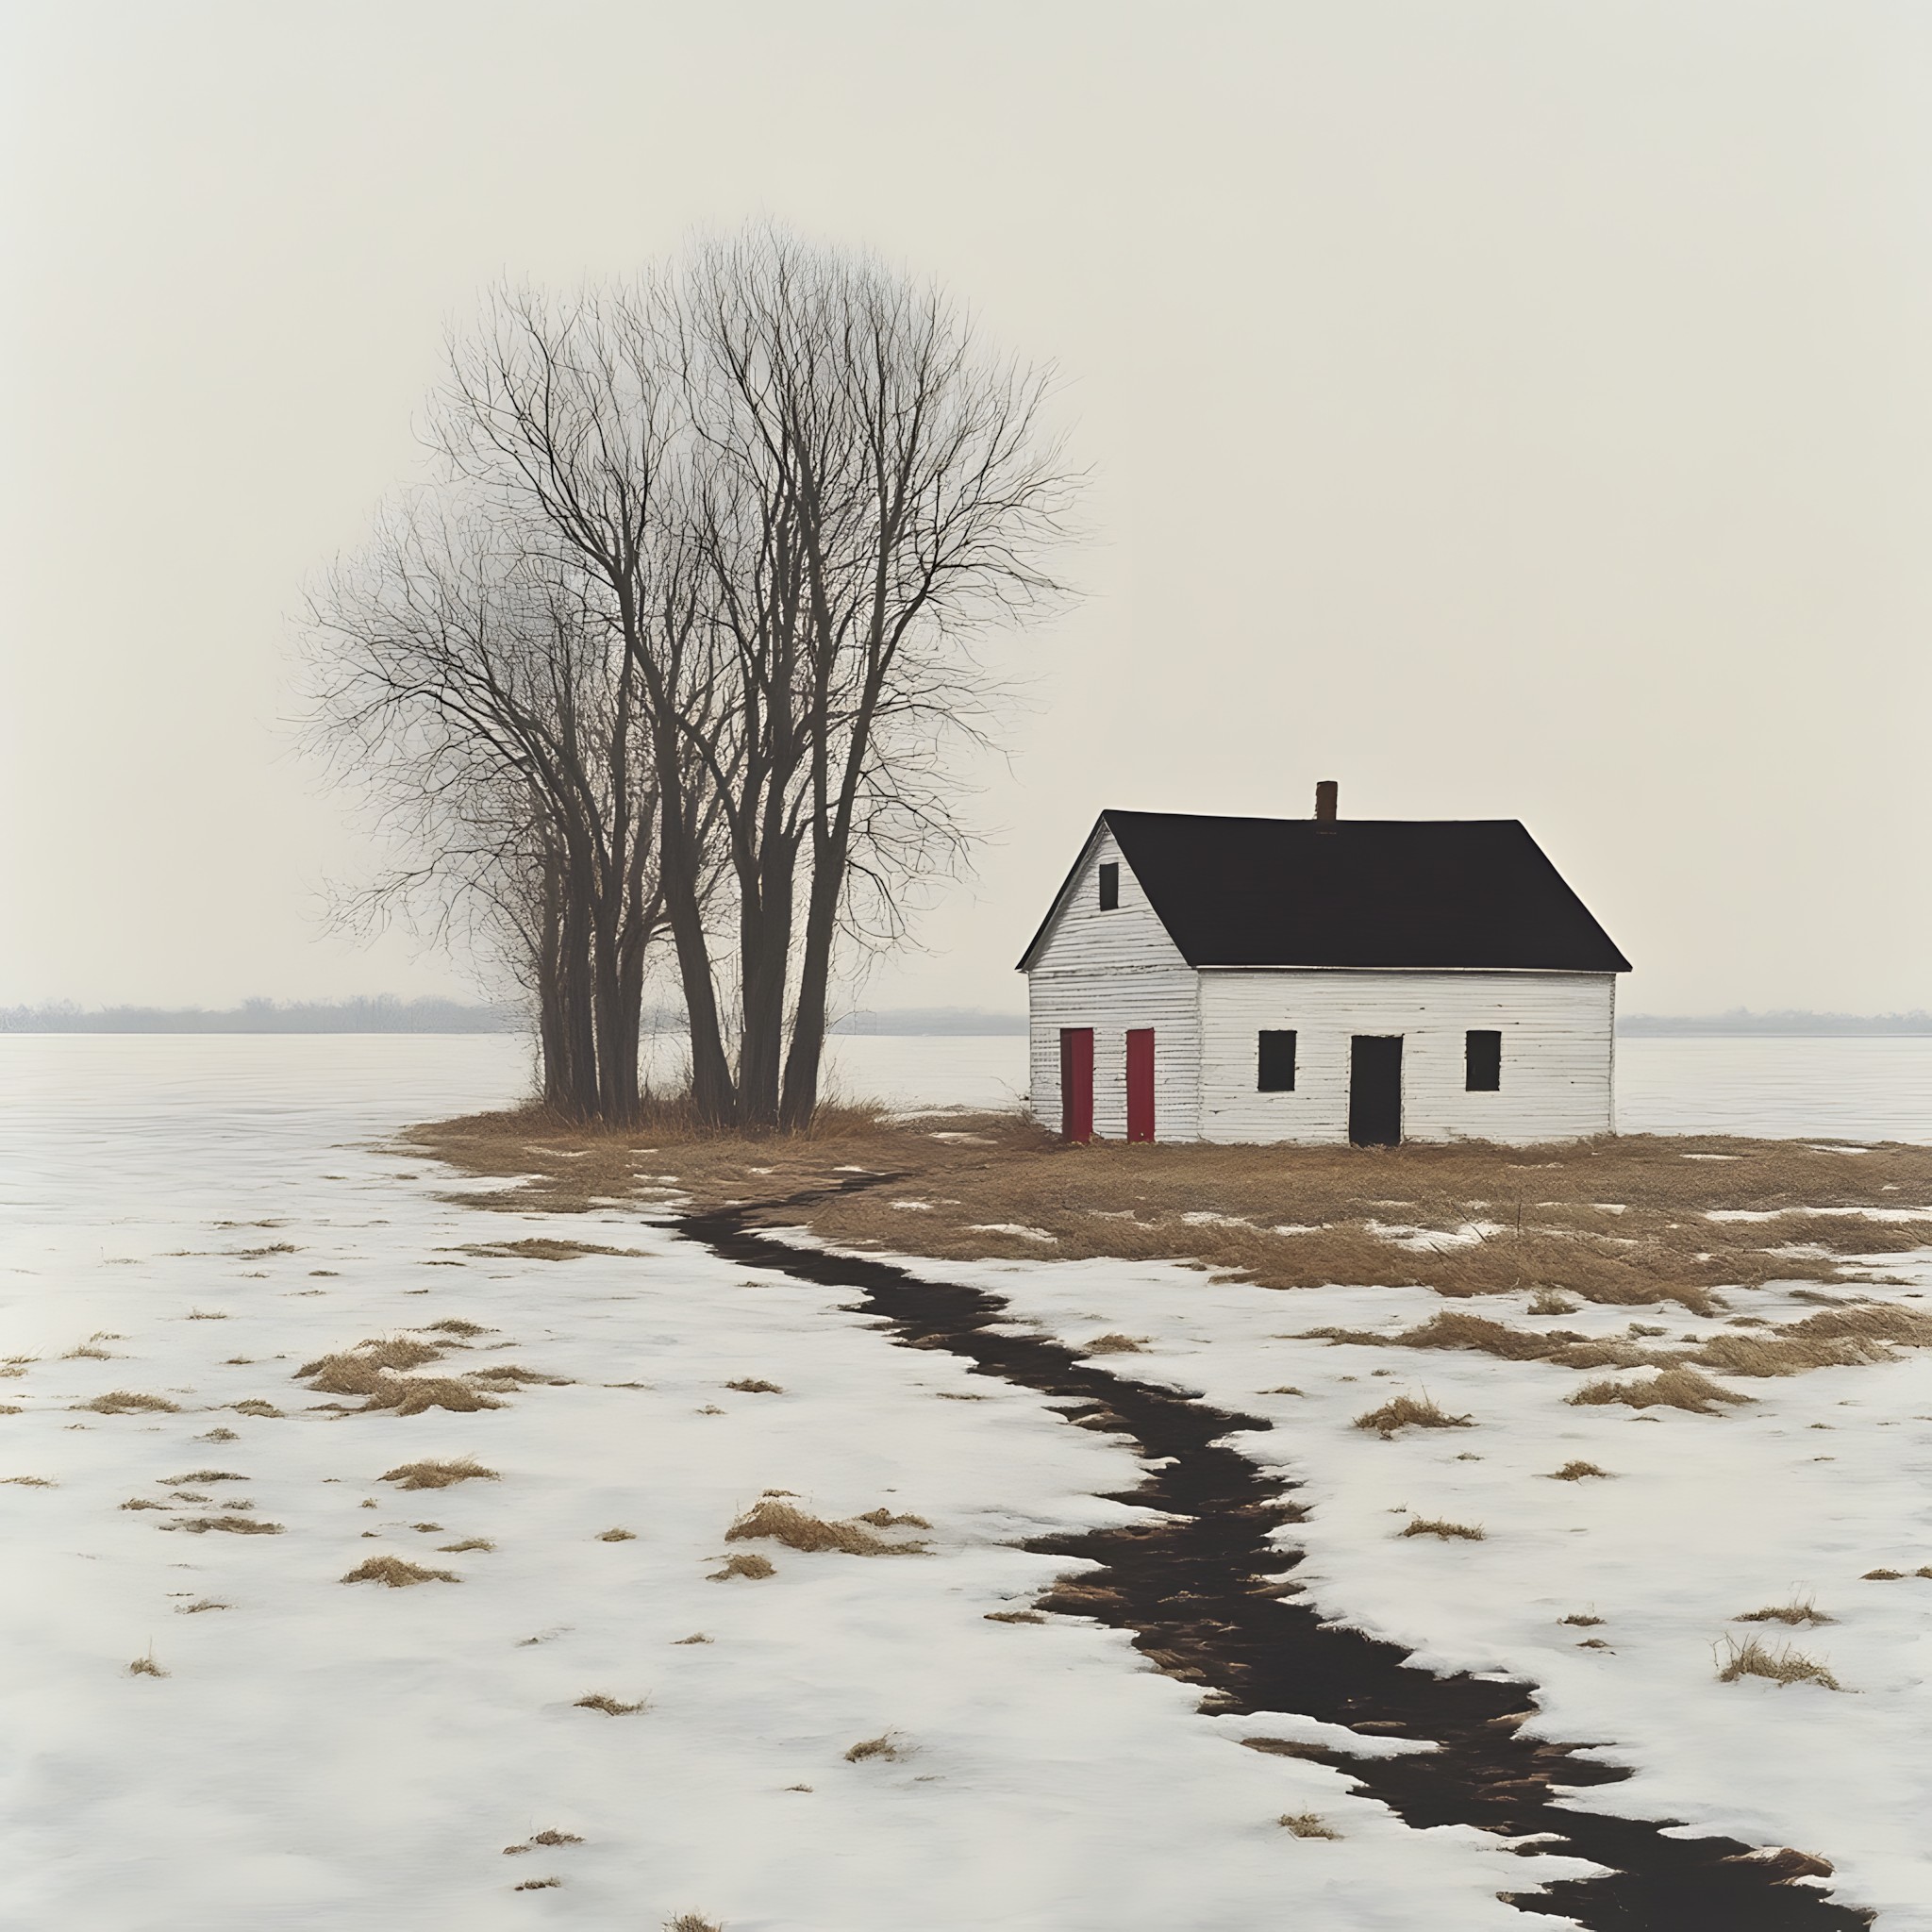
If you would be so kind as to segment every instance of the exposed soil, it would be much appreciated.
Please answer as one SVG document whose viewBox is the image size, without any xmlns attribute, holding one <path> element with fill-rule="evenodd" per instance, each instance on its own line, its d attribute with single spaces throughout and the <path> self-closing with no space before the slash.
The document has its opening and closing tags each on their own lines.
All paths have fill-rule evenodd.
<svg viewBox="0 0 1932 1932">
<path fill-rule="evenodd" d="M 1565 1790 L 1621 1780 L 1629 1773 L 1575 1756 L 1580 1746 L 1540 1741 L 1523 1734 L 1534 1692 L 1528 1683 L 1432 1674 L 1411 1664 L 1397 1646 L 1323 1623 L 1284 1577 L 1300 1557 L 1270 1541 L 1273 1530 L 1301 1519 L 1292 1488 L 1222 1443 L 1224 1435 L 1271 1425 L 1085 1364 L 1065 1345 L 1033 1336 L 988 1332 L 1010 1315 L 997 1296 L 968 1287 L 923 1281 L 882 1260 L 795 1249 L 754 1225 L 753 1217 L 781 1206 L 770 1200 L 684 1214 L 678 1231 L 729 1259 L 860 1293 L 904 1345 L 944 1349 L 1012 1385 L 1039 1391 L 1073 1422 L 1119 1432 L 1151 1466 L 1140 1485 L 1118 1498 L 1163 1513 L 1162 1521 L 1038 1542 L 1033 1549 L 1100 1563 L 1040 1599 L 1041 1610 L 1088 1615 L 1124 1630 L 1158 1668 L 1201 1687 L 1208 1711 L 1299 1713 L 1376 1737 L 1433 1740 L 1440 1749 L 1391 1757 L 1363 1757 L 1295 1743 L 1291 1752 L 1341 1767 L 1415 1827 L 1462 1823 L 1516 1841 L 1530 1884 L 1541 1853 L 1577 1856 L 1607 1868 L 1604 1876 L 1503 1895 L 1525 1913 L 1566 1916 L 1608 1932 L 1849 1932 L 1874 1918 L 1783 1874 L 1820 1870 L 1816 1859 L 1735 1862 L 1754 1850 L 1731 1839 L 1666 1837 L 1667 1821 L 1632 1821 L 1557 1805 Z M 853 1192 L 881 1182 L 875 1174 L 839 1184 Z M 795 1222 L 803 1201 L 781 1204 Z"/>
</svg>

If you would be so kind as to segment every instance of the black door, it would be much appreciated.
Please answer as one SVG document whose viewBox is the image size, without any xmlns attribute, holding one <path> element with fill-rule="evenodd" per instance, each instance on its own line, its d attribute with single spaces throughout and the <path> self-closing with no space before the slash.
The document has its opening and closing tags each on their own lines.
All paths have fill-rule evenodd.
<svg viewBox="0 0 1932 1932">
<path fill-rule="evenodd" d="M 1356 1145 L 1397 1145 L 1402 1138 L 1401 1072 L 1403 1037 L 1354 1036 L 1352 1040 L 1349 1116 L 1349 1139 Z"/>
</svg>

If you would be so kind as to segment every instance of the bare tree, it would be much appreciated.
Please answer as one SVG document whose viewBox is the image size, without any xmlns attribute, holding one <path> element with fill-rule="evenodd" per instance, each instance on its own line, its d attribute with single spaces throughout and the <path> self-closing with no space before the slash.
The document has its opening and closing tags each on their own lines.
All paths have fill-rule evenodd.
<svg viewBox="0 0 1932 1932">
<path fill-rule="evenodd" d="M 680 358 L 695 441 L 713 607 L 733 649 L 742 754 L 729 820 L 740 902 L 744 1012 L 741 1112 L 747 1123 L 804 1126 L 816 1108 L 836 941 L 858 925 L 861 895 L 892 937 L 905 887 L 952 865 L 962 843 L 951 753 L 985 726 L 992 695 L 974 647 L 985 627 L 1021 616 L 1058 591 L 1041 558 L 1065 528 L 1076 487 L 1044 415 L 1051 375 L 983 350 L 969 317 L 936 286 L 913 282 L 873 260 L 816 250 L 763 228 L 698 253 L 679 289 Z M 780 1088 L 774 1073 L 789 989 L 789 1042 Z"/>
<path fill-rule="evenodd" d="M 488 514 L 421 496 L 388 511 L 364 553 L 329 572 L 312 600 L 308 631 L 310 734 L 340 774 L 358 789 L 399 858 L 361 896 L 364 911 L 401 904 L 443 924 L 465 917 L 491 936 L 537 999 L 546 1100 L 574 1114 L 625 1121 L 637 1110 L 639 1020 L 646 954 L 663 924 L 662 891 L 654 862 L 655 790 L 630 782 L 639 765 L 633 669 L 571 585 Z"/>
</svg>

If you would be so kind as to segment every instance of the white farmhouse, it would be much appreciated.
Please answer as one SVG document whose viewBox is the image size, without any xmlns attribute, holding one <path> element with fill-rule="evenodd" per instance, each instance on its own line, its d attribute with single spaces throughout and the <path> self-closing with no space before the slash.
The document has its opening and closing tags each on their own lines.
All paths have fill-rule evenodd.
<svg viewBox="0 0 1932 1932">
<path fill-rule="evenodd" d="M 1519 822 L 1340 821 L 1332 782 L 1322 784 L 1311 821 L 1104 811 L 1019 967 L 1029 978 L 1031 1109 L 1071 1139 L 1394 1143 L 1469 1137 L 1520 1144 L 1612 1131 L 1615 976 L 1629 964 Z"/>
</svg>

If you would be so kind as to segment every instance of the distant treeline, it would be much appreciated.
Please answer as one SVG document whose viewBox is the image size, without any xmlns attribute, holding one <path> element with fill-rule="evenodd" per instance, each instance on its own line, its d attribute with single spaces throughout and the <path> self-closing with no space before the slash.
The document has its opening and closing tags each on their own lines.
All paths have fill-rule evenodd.
<svg viewBox="0 0 1932 1932">
<path fill-rule="evenodd" d="M 0 1010 L 0 1033 L 443 1034 L 519 1032 L 531 1024 L 518 1009 L 437 998 L 402 999 L 384 995 L 343 1000 L 279 1003 L 258 997 L 227 1009 L 171 1008 L 128 1006 L 86 1009 L 69 1002 Z M 855 1012 L 833 1024 L 834 1033 L 893 1036 L 1023 1036 L 1027 1030 L 1026 1017 L 959 1007 Z M 685 1031 L 684 1014 L 675 1008 L 644 1008 L 644 1031 L 651 1033 Z"/>
<path fill-rule="evenodd" d="M 226 1009 L 120 1007 L 88 1009 L 67 1003 L 0 1010 L 0 1033 L 244 1033 L 255 1034 L 384 1033 L 495 1033 L 520 1030 L 528 1023 L 514 1010 L 440 998 L 399 999 L 388 995 L 334 1001 L 280 1003 L 256 998 Z"/>
<path fill-rule="evenodd" d="M 1618 1032 L 1631 1036 L 1714 1036 L 1745 1035 L 1824 1036 L 1901 1036 L 1932 1035 L 1932 1013 L 1918 1008 L 1909 1012 L 1874 1016 L 1789 1009 L 1759 1013 L 1739 1008 L 1712 1016 L 1622 1016 L 1618 1023 Z"/>
</svg>

